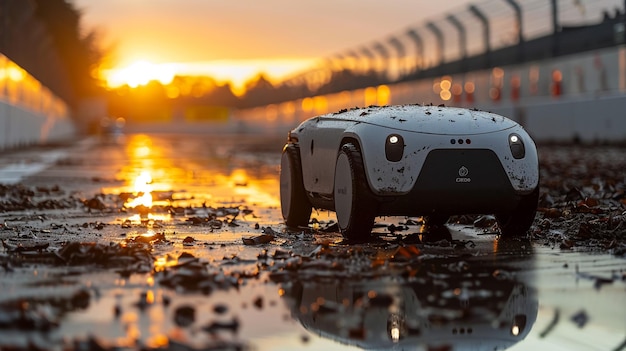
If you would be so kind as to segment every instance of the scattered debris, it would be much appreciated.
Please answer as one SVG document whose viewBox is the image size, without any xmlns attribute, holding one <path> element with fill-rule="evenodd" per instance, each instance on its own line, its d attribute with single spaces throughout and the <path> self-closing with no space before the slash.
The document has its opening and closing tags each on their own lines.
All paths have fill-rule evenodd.
<svg viewBox="0 0 626 351">
<path fill-rule="evenodd" d="M 620 150 L 608 147 L 601 153 L 591 147 L 564 146 L 551 148 L 549 152 L 540 152 L 541 193 L 536 224 L 531 231 L 534 240 L 543 242 L 547 245 L 556 246 L 566 250 L 578 249 L 607 251 L 617 256 L 626 256 L 626 181 L 623 171 L 626 167 L 626 162 Z"/>
<path fill-rule="evenodd" d="M 120 285 L 127 284 L 134 290 L 128 302 L 118 298 L 104 311 L 114 323 L 122 323 L 128 314 L 139 310 L 147 316 L 159 309 L 165 311 L 167 324 L 189 329 L 183 332 L 204 331 L 210 334 L 207 349 L 245 349 L 244 345 L 221 340 L 230 332 L 234 339 L 247 321 L 233 315 L 239 311 L 229 302 L 214 302 L 224 292 L 236 294 L 248 284 L 277 284 L 293 309 L 285 318 L 296 317 L 328 324 L 344 337 L 365 340 L 372 333 L 363 324 L 365 313 L 400 310 L 403 299 L 409 297 L 423 304 L 420 318 L 427 318 L 433 327 L 452 324 L 457 319 L 475 315 L 485 319 L 492 326 L 505 324 L 497 317 L 512 295 L 522 300 L 532 296 L 517 279 L 516 270 L 502 266 L 480 266 L 481 258 L 473 256 L 475 244 L 472 240 L 453 240 L 444 228 L 432 228 L 431 232 L 407 233 L 408 227 L 426 224 L 415 218 L 378 228 L 392 233 L 373 243 L 354 245 L 339 241 L 337 222 L 312 220 L 309 226 L 290 233 L 282 232 L 282 226 L 255 217 L 252 210 L 244 206 L 177 205 L 173 192 L 155 192 L 152 198 L 163 202 L 151 207 L 125 208 L 124 204 L 137 195 L 131 193 L 99 194 L 85 198 L 67 192 L 58 187 L 29 187 L 22 185 L 0 185 L 0 212 L 8 214 L 1 225 L 0 273 L 12 278 L 17 271 L 49 265 L 65 270 L 70 278 L 92 268 L 111 269 Z M 596 250 L 626 256 L 626 178 L 622 175 L 626 162 L 618 157 L 603 155 L 597 158 L 564 149 L 541 155 L 541 196 L 536 221 L 531 231 L 533 242 L 565 250 Z M 0 302 L 0 330 L 38 331 L 45 333 L 58 327 L 66 313 L 85 307 L 98 298 L 98 288 L 95 284 L 64 297 L 45 298 L 27 296 Z M 98 218 L 68 224 L 43 209 L 72 209 L 84 216 L 98 217 L 105 214 L 123 217 L 135 213 L 143 216 L 139 219 L 117 218 L 114 223 Z M 577 266 L 575 278 L 589 280 L 598 291 L 626 281 L 625 272 L 615 272 L 613 276 L 579 272 Z M 489 215 L 452 216 L 451 222 L 485 230 L 497 229 L 496 217 Z M 83 340 L 71 340 L 67 350 L 90 349 L 113 350 L 105 340 L 93 336 Z M 267 294 L 253 295 L 243 302 L 255 313 L 272 308 L 274 302 Z M 425 332 L 403 316 L 390 316 L 388 323 L 397 323 L 399 329 L 413 335 Z M 165 214 L 177 219 L 180 236 L 164 231 L 171 224 L 142 215 L 148 213 Z M 240 232 L 259 235 L 245 235 L 234 244 L 200 235 L 233 231 L 238 239 Z M 191 303 L 180 296 L 215 293 L 206 305 Z M 582 329 L 589 321 L 589 314 L 581 309 L 569 319 Z M 540 334 L 540 338 L 548 335 L 559 322 L 560 314 L 556 309 L 553 321 Z M 170 349 L 190 349 L 178 340 L 166 340 Z M 85 235 L 104 238 L 100 241 L 83 242 Z M 147 280 L 160 289 L 134 283 Z M 211 260 L 199 253 L 213 249 Z M 470 333 L 470 329 L 455 328 L 453 333 Z M 156 266 L 155 255 L 167 257 Z M 309 342 L 309 333 L 301 336 L 302 343 Z M 268 245 L 240 249 L 244 245 Z M 305 301 L 306 293 L 310 295 L 312 301 Z M 44 351 L 45 346 L 31 345 Z M 332 295 L 322 296 L 327 289 Z"/>
<path fill-rule="evenodd" d="M 251 237 L 246 237 L 242 238 L 244 244 L 247 245 L 258 245 L 270 243 L 271 241 L 275 239 L 275 236 L 270 234 L 263 234 Z"/>
<path fill-rule="evenodd" d="M 579 328 L 583 328 L 587 323 L 589 319 L 589 317 L 585 310 L 581 310 L 575 314 L 571 317 L 571 321 L 575 323 L 578 327 Z"/>
</svg>

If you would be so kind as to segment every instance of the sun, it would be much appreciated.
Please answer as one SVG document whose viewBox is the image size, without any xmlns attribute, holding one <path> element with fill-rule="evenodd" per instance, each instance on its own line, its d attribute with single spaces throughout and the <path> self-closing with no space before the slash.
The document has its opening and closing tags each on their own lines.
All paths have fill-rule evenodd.
<svg viewBox="0 0 626 351">
<path fill-rule="evenodd" d="M 125 67 L 109 70 L 105 73 L 105 77 L 108 86 L 113 88 L 125 85 L 135 88 L 141 85 L 145 85 L 152 81 L 159 81 L 160 83 L 165 85 L 170 83 L 176 74 L 176 69 L 174 65 L 168 64 L 155 64 L 146 60 L 138 60 Z"/>
<path fill-rule="evenodd" d="M 213 78 L 220 84 L 229 84 L 233 94 L 240 96 L 244 94 L 247 82 L 262 73 L 273 82 L 278 82 L 290 75 L 314 65 L 316 59 L 299 58 L 294 59 L 288 58 L 284 59 L 279 58 L 275 59 L 224 60 L 192 62 L 153 63 L 146 60 L 137 60 L 126 66 L 117 67 L 100 71 L 107 87 L 114 89 L 127 85 L 132 88 L 147 84 L 152 81 L 157 81 L 164 85 L 170 84 L 176 75 L 187 76 L 207 76 Z"/>
</svg>

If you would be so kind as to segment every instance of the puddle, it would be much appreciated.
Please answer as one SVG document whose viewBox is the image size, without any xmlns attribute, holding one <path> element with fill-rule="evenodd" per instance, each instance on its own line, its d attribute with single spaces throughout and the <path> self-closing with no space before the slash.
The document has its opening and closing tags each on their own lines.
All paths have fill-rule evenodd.
<svg viewBox="0 0 626 351">
<path fill-rule="evenodd" d="M 283 226 L 278 203 L 278 165 L 281 140 L 270 142 L 259 137 L 249 141 L 226 137 L 214 139 L 137 135 L 118 142 L 77 149 L 51 167 L 25 179 L 25 184 L 1 187 L 0 240 L 0 348 L 53 350 L 110 349 L 237 349 L 276 350 L 309 349 L 342 350 L 363 348 L 443 350 L 475 348 L 500 349 L 624 350 L 626 323 L 626 261 L 619 253 L 625 243 L 620 239 L 623 181 L 616 178 L 618 166 L 606 168 L 607 178 L 579 178 L 563 181 L 558 169 L 561 157 L 576 155 L 556 148 L 553 154 L 544 154 L 546 189 L 530 241 L 500 241 L 492 217 L 458 217 L 440 230 L 424 230 L 419 218 L 380 218 L 374 231 L 378 237 L 369 244 L 348 244 L 334 228 L 334 214 L 314 211 L 311 226 L 289 233 Z M 599 158 L 601 162 L 616 163 L 618 150 Z M 584 152 L 585 159 L 594 160 L 594 152 Z M 579 164 L 572 174 L 586 169 Z M 559 190 L 558 181 L 568 186 Z"/>
</svg>

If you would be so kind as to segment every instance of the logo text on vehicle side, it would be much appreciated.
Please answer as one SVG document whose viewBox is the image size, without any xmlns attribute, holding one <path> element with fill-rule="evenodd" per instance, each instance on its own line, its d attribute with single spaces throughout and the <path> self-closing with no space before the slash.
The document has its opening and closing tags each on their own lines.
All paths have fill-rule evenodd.
<svg viewBox="0 0 626 351">
<path fill-rule="evenodd" d="M 467 167 L 463 166 L 461 166 L 458 171 L 459 178 L 458 176 L 456 179 L 456 183 L 467 183 L 471 182 L 471 178 L 467 177 L 467 176 L 469 173 L 469 171 Z"/>
</svg>

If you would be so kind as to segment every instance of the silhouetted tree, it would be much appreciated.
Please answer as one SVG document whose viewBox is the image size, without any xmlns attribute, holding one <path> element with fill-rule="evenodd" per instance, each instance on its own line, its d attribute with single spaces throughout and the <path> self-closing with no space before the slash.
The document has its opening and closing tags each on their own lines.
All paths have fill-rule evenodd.
<svg viewBox="0 0 626 351">
<path fill-rule="evenodd" d="M 263 105 L 276 102 L 275 89 L 272 83 L 268 80 L 264 74 L 260 74 L 246 83 L 246 92 L 242 100 L 242 107 L 249 107 Z"/>
<path fill-rule="evenodd" d="M 49 33 L 60 58 L 63 67 L 67 73 L 72 89 L 73 97 L 65 97 L 74 102 L 81 98 L 95 93 L 98 85 L 96 79 L 92 76 L 92 72 L 102 57 L 102 54 L 96 45 L 96 33 L 92 31 L 81 35 L 80 19 L 81 15 L 71 2 L 63 0 L 35 0 L 35 15 L 44 25 Z"/>
<path fill-rule="evenodd" d="M 320 94 L 329 94 L 347 90 L 353 90 L 363 88 L 363 87 L 374 86 L 385 83 L 373 70 L 364 74 L 360 74 L 351 70 L 334 71 L 329 82 L 319 88 L 315 92 L 316 95 Z"/>
</svg>

